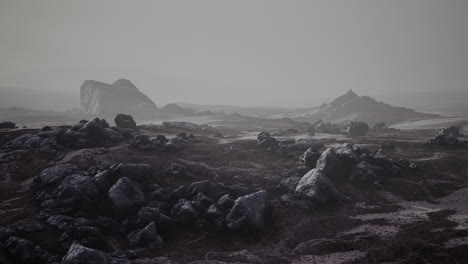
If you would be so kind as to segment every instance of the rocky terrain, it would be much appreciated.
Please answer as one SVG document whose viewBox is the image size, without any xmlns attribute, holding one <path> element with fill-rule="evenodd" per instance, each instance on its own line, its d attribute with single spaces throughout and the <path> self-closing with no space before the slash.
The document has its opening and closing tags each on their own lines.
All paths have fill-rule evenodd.
<svg viewBox="0 0 468 264">
<path fill-rule="evenodd" d="M 0 130 L 0 263 L 325 263 L 466 263 L 468 259 L 468 189 L 466 185 L 468 178 L 468 148 L 460 131 L 450 128 L 439 131 L 371 131 L 364 136 L 317 134 L 293 126 L 257 133 L 178 122 L 167 122 L 160 125 L 136 125 L 131 116 L 121 115 L 114 120 L 118 126 L 112 127 L 103 119 L 82 120 L 76 124 L 35 129 L 7 128 Z M 363 124 L 355 124 L 357 130 L 362 130 Z"/>
</svg>

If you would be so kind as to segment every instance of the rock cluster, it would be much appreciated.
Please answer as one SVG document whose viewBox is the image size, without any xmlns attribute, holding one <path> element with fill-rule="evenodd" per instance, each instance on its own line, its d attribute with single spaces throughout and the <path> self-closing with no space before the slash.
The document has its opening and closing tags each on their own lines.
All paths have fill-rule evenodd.
<svg viewBox="0 0 468 264">
<path fill-rule="evenodd" d="M 464 136 L 460 131 L 458 127 L 452 126 L 448 128 L 444 128 L 439 131 L 434 138 L 429 139 L 425 144 L 427 146 L 439 146 L 444 147 L 463 148 L 468 147 L 468 141 L 460 138 L 464 137 Z"/>
<path fill-rule="evenodd" d="M 181 225 L 194 228 L 206 228 L 213 227 L 218 230 L 246 231 L 248 232 L 262 230 L 265 225 L 265 212 L 267 208 L 267 192 L 263 190 L 240 196 L 235 187 L 207 180 L 195 182 L 187 186 L 161 186 L 155 183 L 162 175 L 157 175 L 149 164 L 132 164 L 124 163 L 104 164 L 84 170 L 67 163 L 62 163 L 45 169 L 34 180 L 31 187 L 35 192 L 34 199 L 41 205 L 33 223 L 12 227 L 0 227 L 0 260 L 4 257 L 2 251 L 6 252 L 7 263 L 48 263 L 62 260 L 62 263 L 129 263 L 129 251 L 118 252 L 108 246 L 110 237 L 119 237 L 127 241 L 128 248 L 159 248 L 163 246 L 163 239 L 158 230 L 164 230 L 166 235 Z M 32 242 L 17 236 L 19 230 L 33 231 L 47 227 L 60 233 L 60 251 L 67 252 L 64 257 L 51 254 L 35 246 Z M 187 166 L 171 164 L 168 170 L 171 174 L 165 177 L 182 177 L 190 174 Z"/>
<path fill-rule="evenodd" d="M 120 142 L 124 140 L 124 136 L 118 131 L 110 127 L 104 119 L 96 118 L 90 121 L 83 120 L 72 126 L 62 126 L 54 128 L 46 129 L 36 134 L 27 134 L 20 136 L 5 144 L 1 149 L 8 149 L 12 150 L 23 149 L 37 149 L 43 152 L 49 152 L 54 153 L 57 149 L 62 147 L 74 149 L 102 146 L 111 142 Z"/>
<path fill-rule="evenodd" d="M 352 144 L 346 143 L 336 148 L 330 148 L 323 152 L 316 161 L 315 168 L 306 173 L 298 182 L 294 192 L 295 196 L 306 200 L 315 204 L 325 204 L 348 199 L 336 189 L 334 182 L 337 181 L 349 180 L 357 184 L 371 185 L 380 187 L 385 178 L 395 176 L 399 174 L 401 170 L 401 164 L 397 162 L 387 158 L 380 152 L 372 154 L 368 150 L 355 147 Z M 285 186 L 289 183 L 294 184 L 297 180 L 297 175 L 286 179 L 282 182 Z M 316 153 L 312 149 L 303 154 L 303 158 L 313 155 L 315 160 Z"/>
</svg>

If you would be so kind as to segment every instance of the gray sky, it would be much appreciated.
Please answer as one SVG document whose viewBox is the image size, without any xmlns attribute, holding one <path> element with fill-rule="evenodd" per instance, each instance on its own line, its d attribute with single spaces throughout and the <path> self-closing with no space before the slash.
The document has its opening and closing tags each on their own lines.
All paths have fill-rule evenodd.
<svg viewBox="0 0 468 264">
<path fill-rule="evenodd" d="M 14 86 L 38 89 L 77 92 L 82 82 L 88 78 L 110 83 L 119 78 L 128 78 L 159 105 L 176 101 L 210 104 L 303 106 L 316 104 L 317 99 L 336 96 L 351 88 L 361 94 L 370 94 L 411 91 L 468 90 L 468 0 L 344 0 L 340 1 L 248 0 L 151 1 L 41 0 L 0 0 L 0 86 Z"/>
</svg>

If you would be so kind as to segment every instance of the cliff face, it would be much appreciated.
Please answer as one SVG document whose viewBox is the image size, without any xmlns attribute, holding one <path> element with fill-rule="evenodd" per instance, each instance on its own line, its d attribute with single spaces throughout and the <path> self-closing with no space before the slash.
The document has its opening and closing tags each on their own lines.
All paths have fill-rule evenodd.
<svg viewBox="0 0 468 264">
<path fill-rule="evenodd" d="M 81 86 L 80 90 L 81 104 L 86 112 L 95 116 L 108 117 L 113 117 L 119 113 L 123 113 L 137 116 L 154 112 L 157 108 L 154 102 L 136 88 L 129 80 L 120 79 L 111 84 L 104 83 L 91 80 L 85 81 Z"/>
</svg>

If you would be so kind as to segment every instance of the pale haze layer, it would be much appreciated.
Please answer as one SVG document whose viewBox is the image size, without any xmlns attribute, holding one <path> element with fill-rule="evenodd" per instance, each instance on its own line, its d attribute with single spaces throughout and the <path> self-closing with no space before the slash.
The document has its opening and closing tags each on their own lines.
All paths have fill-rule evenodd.
<svg viewBox="0 0 468 264">
<path fill-rule="evenodd" d="M 332 98 L 351 89 L 361 94 L 396 93 L 415 91 L 467 90 L 468 86 L 468 0 L 408 0 L 278 1 L 265 0 L 207 1 L 109 1 L 82 0 L 78 1 L 46 0 L 38 1 L 0 0 L 0 86 L 10 86 L 77 93 L 82 82 L 88 78 L 109 83 L 121 78 L 129 79 L 159 105 L 171 102 L 184 102 L 208 104 L 301 106 L 314 105 L 324 98 Z"/>
</svg>

